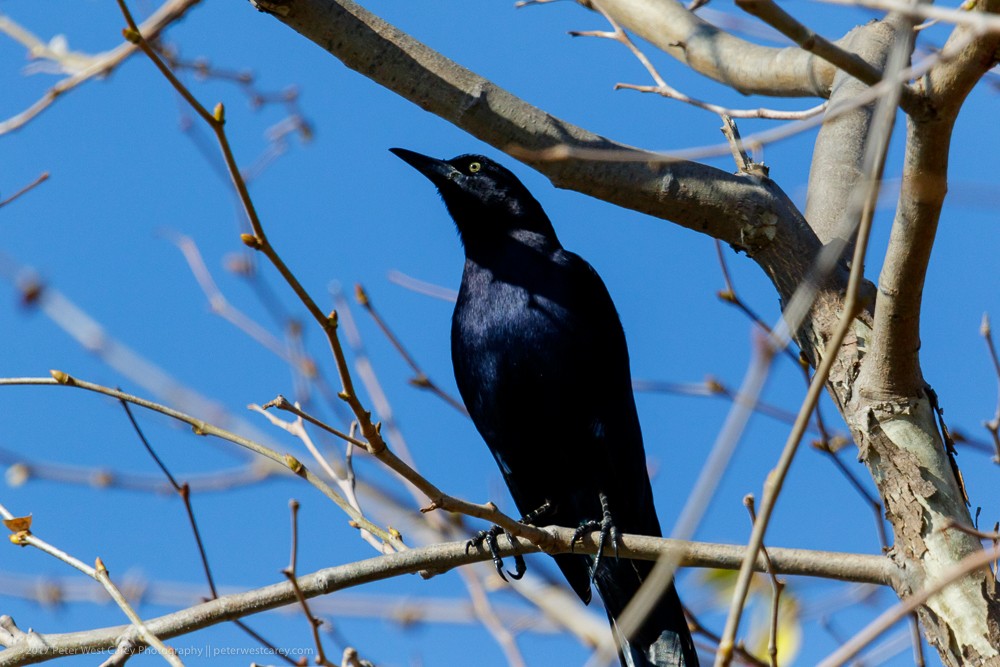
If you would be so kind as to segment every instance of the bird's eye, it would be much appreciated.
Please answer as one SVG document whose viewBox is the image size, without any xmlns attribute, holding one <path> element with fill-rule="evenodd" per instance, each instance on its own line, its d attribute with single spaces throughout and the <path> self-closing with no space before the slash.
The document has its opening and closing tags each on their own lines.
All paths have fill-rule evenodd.
<svg viewBox="0 0 1000 667">
<path fill-rule="evenodd" d="M 482 165 L 478 162 L 472 162 L 468 165 L 468 169 L 470 173 L 476 173 L 481 170 Z"/>
</svg>

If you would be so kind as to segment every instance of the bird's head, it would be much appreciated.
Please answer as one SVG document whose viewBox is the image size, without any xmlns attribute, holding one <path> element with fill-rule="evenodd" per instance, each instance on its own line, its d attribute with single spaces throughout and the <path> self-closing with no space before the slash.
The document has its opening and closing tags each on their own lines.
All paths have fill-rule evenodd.
<svg viewBox="0 0 1000 667">
<path fill-rule="evenodd" d="M 445 161 L 400 148 L 391 148 L 392 152 L 428 178 L 437 188 L 465 243 L 521 231 L 531 232 L 555 241 L 555 235 L 549 220 L 538 202 L 513 173 L 485 156 L 466 154 Z"/>
</svg>

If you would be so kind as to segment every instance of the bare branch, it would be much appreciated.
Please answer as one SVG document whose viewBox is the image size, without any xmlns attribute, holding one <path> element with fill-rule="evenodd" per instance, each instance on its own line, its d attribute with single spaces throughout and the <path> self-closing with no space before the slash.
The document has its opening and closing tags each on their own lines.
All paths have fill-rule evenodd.
<svg viewBox="0 0 1000 667">
<path fill-rule="evenodd" d="M 173 651 L 169 650 L 158 636 L 150 630 L 110 578 L 108 571 L 100 557 L 96 558 L 94 567 L 89 566 L 78 559 L 40 538 L 31 532 L 31 517 L 14 517 L 4 505 L 0 504 L 0 514 L 3 518 L 4 526 L 11 530 L 10 543 L 19 546 L 31 546 L 71 566 L 99 583 L 132 623 L 129 629 L 134 631 L 146 645 L 154 647 L 164 660 L 175 667 L 181 667 L 182 663 Z"/>
<path fill-rule="evenodd" d="M 768 656 L 771 667 L 778 667 L 778 642 L 777 635 L 779 620 L 781 594 L 785 585 L 774 572 L 768 552 L 765 546 L 761 544 L 760 552 L 765 561 L 769 578 L 772 588 L 772 595 L 770 613 L 770 621 L 768 641 Z M 756 516 L 754 498 L 753 494 L 747 494 L 743 501 L 750 515 L 751 523 L 756 522 Z"/>
<path fill-rule="evenodd" d="M 733 36 L 698 17 L 674 0 L 602 0 L 601 7 L 617 24 L 641 37 L 694 70 L 742 93 L 787 97 L 827 97 L 835 70 L 830 64 L 795 47 L 776 48 L 759 46 Z M 586 7 L 590 3 L 579 0 Z"/>
<path fill-rule="evenodd" d="M 28 192 L 47 180 L 49 177 L 49 172 L 44 172 L 33 181 L 20 189 L 10 196 L 0 201 L 0 208 L 2 208 Z"/>
<path fill-rule="evenodd" d="M 673 221 L 736 246 L 753 250 L 758 261 L 785 265 L 800 264 L 788 289 L 792 290 L 818 248 L 798 212 L 771 181 L 760 182 L 692 162 L 650 164 L 651 154 L 619 144 L 554 117 L 451 61 L 348 0 L 325 2 L 318 0 L 260 0 L 255 4 L 332 53 L 348 66 L 485 141 L 522 159 L 551 179 L 557 187 L 571 188 L 628 208 Z M 617 150 L 630 154 L 636 161 L 597 162 L 585 160 L 546 161 L 524 157 L 525 152 L 566 145 L 587 150 Z M 771 256 L 769 246 L 779 237 L 792 245 Z M 739 201 L 738 215 L 733 216 L 731 201 Z"/>
<path fill-rule="evenodd" d="M 946 8 L 920 3 L 913 3 L 906 0 L 819 0 L 830 4 L 858 6 L 889 12 L 896 12 L 920 20 L 935 20 L 945 23 L 950 23 L 975 29 L 979 31 L 996 33 L 1000 32 L 1000 18 L 983 12 L 984 3 L 979 0 L 974 0 L 973 11 L 966 11 L 963 7 L 958 9 Z M 997 12 L 991 9 L 986 11 Z"/>
<path fill-rule="evenodd" d="M 868 85 L 875 85 L 883 79 L 883 73 L 856 54 L 837 46 L 803 25 L 771 0 L 736 0 L 737 6 L 764 21 L 790 38 L 804 50 L 815 54 L 850 75 Z M 928 102 L 916 91 L 904 84 L 900 94 L 900 107 L 909 114 L 923 117 L 929 114 Z"/>
<path fill-rule="evenodd" d="M 590 36 L 614 40 L 625 46 L 645 68 L 655 82 L 655 86 L 618 83 L 614 86 L 616 90 L 627 89 L 656 94 L 683 102 L 702 109 L 726 116 L 740 118 L 765 118 L 779 120 L 792 120 L 806 118 L 822 113 L 826 107 L 826 103 L 801 111 L 784 111 L 763 108 L 753 109 L 732 109 L 693 98 L 669 86 L 653 64 L 628 36 L 624 29 L 610 16 L 596 0 L 592 0 L 591 5 L 599 11 L 612 26 L 613 31 L 570 31 L 570 36 Z"/>
<path fill-rule="evenodd" d="M 420 474 L 409 464 L 387 447 L 376 450 L 371 446 L 363 442 L 351 440 L 353 444 L 365 447 L 368 452 L 383 463 L 430 500 L 432 504 L 420 510 L 425 513 L 439 509 L 447 511 L 456 512 L 483 519 L 499 525 L 512 534 L 530 540 L 538 546 L 544 546 L 549 537 L 540 529 L 520 523 L 500 512 L 493 503 L 478 505 L 448 495 Z M 290 412 L 338 437 L 346 439 L 343 434 L 279 396 L 264 407 L 273 407 Z"/>
<path fill-rule="evenodd" d="M 466 542 L 460 541 L 404 551 L 317 571 L 298 578 L 299 589 L 307 599 L 367 583 L 423 570 L 445 571 L 458 566 L 491 559 L 487 551 L 466 553 Z M 146 621 L 150 630 L 161 638 L 168 639 L 233 619 L 295 603 L 296 595 L 291 583 L 283 582 L 241 593 L 227 596 Z M 887 558 L 876 556 L 768 547 L 774 572 L 885 584 L 892 582 L 899 584 L 902 574 Z M 65 655 L 67 650 L 92 651 L 112 649 L 124 637 L 131 637 L 138 646 L 143 642 L 124 626 L 52 635 L 0 633 L 0 639 L 8 648 L 0 654 L 0 666 L 40 662 Z M 732 569 L 739 566 L 745 551 L 742 546 L 688 542 L 624 534 L 619 542 L 621 557 L 655 559 L 668 550 L 677 553 L 682 566 Z M 572 528 L 547 527 L 553 553 L 565 553 L 571 550 L 574 532 Z M 534 547 L 523 542 L 512 545 L 505 537 L 499 537 L 500 554 L 506 556 L 534 551 Z M 575 553 L 596 553 L 597 544 L 590 534 L 575 545 Z M 767 568 L 763 558 L 758 558 L 757 565 L 759 572 Z M 608 555 L 613 555 L 613 547 L 606 545 Z"/>
<path fill-rule="evenodd" d="M 849 331 L 853 329 L 855 317 L 863 310 L 861 288 L 864 281 L 864 266 L 870 232 L 899 96 L 898 88 L 878 103 L 872 124 L 871 139 L 865 152 L 862 188 L 853 201 L 857 210 L 849 209 L 845 219 L 853 227 L 853 218 L 858 217 L 857 236 L 843 308 L 838 325 L 825 347 L 806 395 L 778 462 L 766 478 L 760 512 L 755 522 L 749 544 L 747 561 L 740 571 L 716 660 L 716 667 L 725 667 L 731 661 L 733 648 L 752 573 L 750 563 L 760 548 L 777 500 L 803 435 Z M 909 58 L 912 36 L 904 27 L 887 63 L 887 71 L 893 74 L 904 67 Z"/>
<path fill-rule="evenodd" d="M 189 424 L 196 435 L 209 435 L 232 442 L 269 459 L 288 469 L 311 484 L 341 508 L 359 527 L 363 527 L 376 535 L 381 539 L 397 548 L 406 548 L 400 540 L 383 529 L 371 523 L 323 480 L 290 455 L 282 455 L 274 450 L 259 443 L 173 409 L 118 390 L 77 379 L 61 371 L 52 371 L 53 378 L 0 378 L 0 386 L 13 385 L 47 385 L 78 388 L 105 395 L 149 409 L 181 422 Z"/>
<path fill-rule="evenodd" d="M 989 315 L 984 313 L 981 326 L 980 331 L 986 343 L 998 381 L 998 391 L 997 406 L 993 418 L 984 422 L 985 427 L 992 437 L 994 449 L 994 455 L 993 459 L 994 463 L 1000 464 L 1000 359 L 993 338 Z"/>
<path fill-rule="evenodd" d="M 26 110 L 0 123 L 0 135 L 19 129 L 47 108 L 58 98 L 88 80 L 108 74 L 139 49 L 135 44 L 125 43 L 112 50 L 93 58 L 89 64 L 52 87 L 45 95 Z M 181 17 L 200 0 L 167 0 L 141 27 L 142 33 L 151 39 L 155 38 L 167 27 Z"/>
<path fill-rule="evenodd" d="M 375 308 L 367 292 L 362 285 L 358 284 L 355 287 L 355 296 L 358 303 L 372 318 L 376 324 L 414 373 L 414 377 L 409 380 L 411 385 L 428 391 L 437 396 L 450 406 L 461 414 L 468 416 L 468 412 L 462 403 L 439 387 L 422 369 L 395 334 L 381 315 Z"/>
<path fill-rule="evenodd" d="M 874 395 L 893 393 L 908 396 L 919 395 L 923 390 L 924 382 L 919 363 L 920 335 L 919 330 L 923 286 L 947 187 L 949 149 L 953 125 L 964 99 L 985 73 L 997 63 L 997 54 L 1000 47 L 1000 32 L 982 35 L 976 27 L 957 26 L 945 45 L 972 42 L 952 58 L 941 62 L 919 83 L 936 109 L 935 117 L 927 120 L 911 118 L 907 128 L 907 150 L 897 208 L 886 256 L 879 279 L 879 297 L 876 302 L 875 323 L 864 378 Z M 975 7 L 981 11 L 1000 11 L 998 0 L 981 0 Z"/>
</svg>

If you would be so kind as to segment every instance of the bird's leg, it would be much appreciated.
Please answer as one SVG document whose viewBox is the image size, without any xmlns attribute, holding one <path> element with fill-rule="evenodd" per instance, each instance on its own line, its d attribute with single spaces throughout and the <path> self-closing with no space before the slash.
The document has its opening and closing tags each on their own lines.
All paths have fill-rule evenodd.
<svg viewBox="0 0 1000 667">
<path fill-rule="evenodd" d="M 480 548 L 485 543 L 486 546 L 492 557 L 493 563 L 499 576 L 506 582 L 507 578 L 504 573 L 503 561 L 499 553 L 499 549 L 497 541 L 497 536 L 502 533 L 506 534 L 510 540 L 511 534 L 498 525 L 494 525 L 487 530 L 481 530 L 472 538 L 466 543 L 466 553 L 472 547 Z M 515 572 L 508 574 L 516 580 L 522 578 L 525 568 L 522 556 L 515 556 Z"/>
<path fill-rule="evenodd" d="M 480 548 L 484 543 L 491 554 L 494 565 L 502 580 L 507 581 L 504 571 L 502 559 L 499 554 L 499 549 L 496 538 L 501 534 L 505 534 L 512 543 L 516 538 L 508 531 L 497 525 L 493 525 L 490 529 L 480 531 L 466 544 L 466 552 L 472 547 Z M 543 505 L 522 517 L 520 523 L 532 525 L 542 516 L 551 510 L 553 506 L 546 500 Z M 515 561 L 515 572 L 507 571 L 507 575 L 516 580 L 521 579 L 526 571 L 526 564 L 522 555 L 517 553 L 514 557 Z"/>
<path fill-rule="evenodd" d="M 591 582 L 596 575 L 602 558 L 606 539 L 610 537 L 616 560 L 618 559 L 619 547 L 619 531 L 614 523 L 607 496 L 603 491 L 598 493 L 602 511 L 602 517 L 600 521 L 594 520 L 584 521 L 575 531 L 571 542 L 571 546 L 581 539 L 584 533 L 595 530 L 599 530 L 598 543 L 598 550 L 594 560 L 591 576 Z"/>
<path fill-rule="evenodd" d="M 537 521 L 540 518 L 552 510 L 553 506 L 547 499 L 540 507 L 526 514 L 520 519 L 520 523 L 530 525 L 534 525 Z"/>
</svg>

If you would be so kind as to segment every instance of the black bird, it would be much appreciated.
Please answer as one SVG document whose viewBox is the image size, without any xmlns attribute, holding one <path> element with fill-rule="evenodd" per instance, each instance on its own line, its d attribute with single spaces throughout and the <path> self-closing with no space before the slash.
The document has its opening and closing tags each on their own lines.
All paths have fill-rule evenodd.
<svg viewBox="0 0 1000 667">
<path fill-rule="evenodd" d="M 390 150 L 434 183 L 457 227 L 467 257 L 452 323 L 452 358 L 458 387 L 469 413 L 493 455 L 520 512 L 531 522 L 544 518 L 546 523 L 600 530 L 600 542 L 609 536 L 617 548 L 617 532 L 660 536 L 632 388 L 626 340 L 616 309 L 601 278 L 586 261 L 562 247 L 543 208 L 513 173 L 484 156 L 464 155 L 445 161 L 395 147 Z M 618 644 L 621 662 L 628 667 L 678 665 L 695 666 L 699 663 L 677 593 L 672 585 L 633 637 L 622 637 L 615 622 L 653 567 L 651 562 L 563 553 L 553 557 L 574 590 L 586 604 L 590 601 L 592 580 L 601 595 Z M 479 535 L 490 546 L 498 530 Z M 513 576 L 521 576 L 521 562 Z"/>
</svg>

